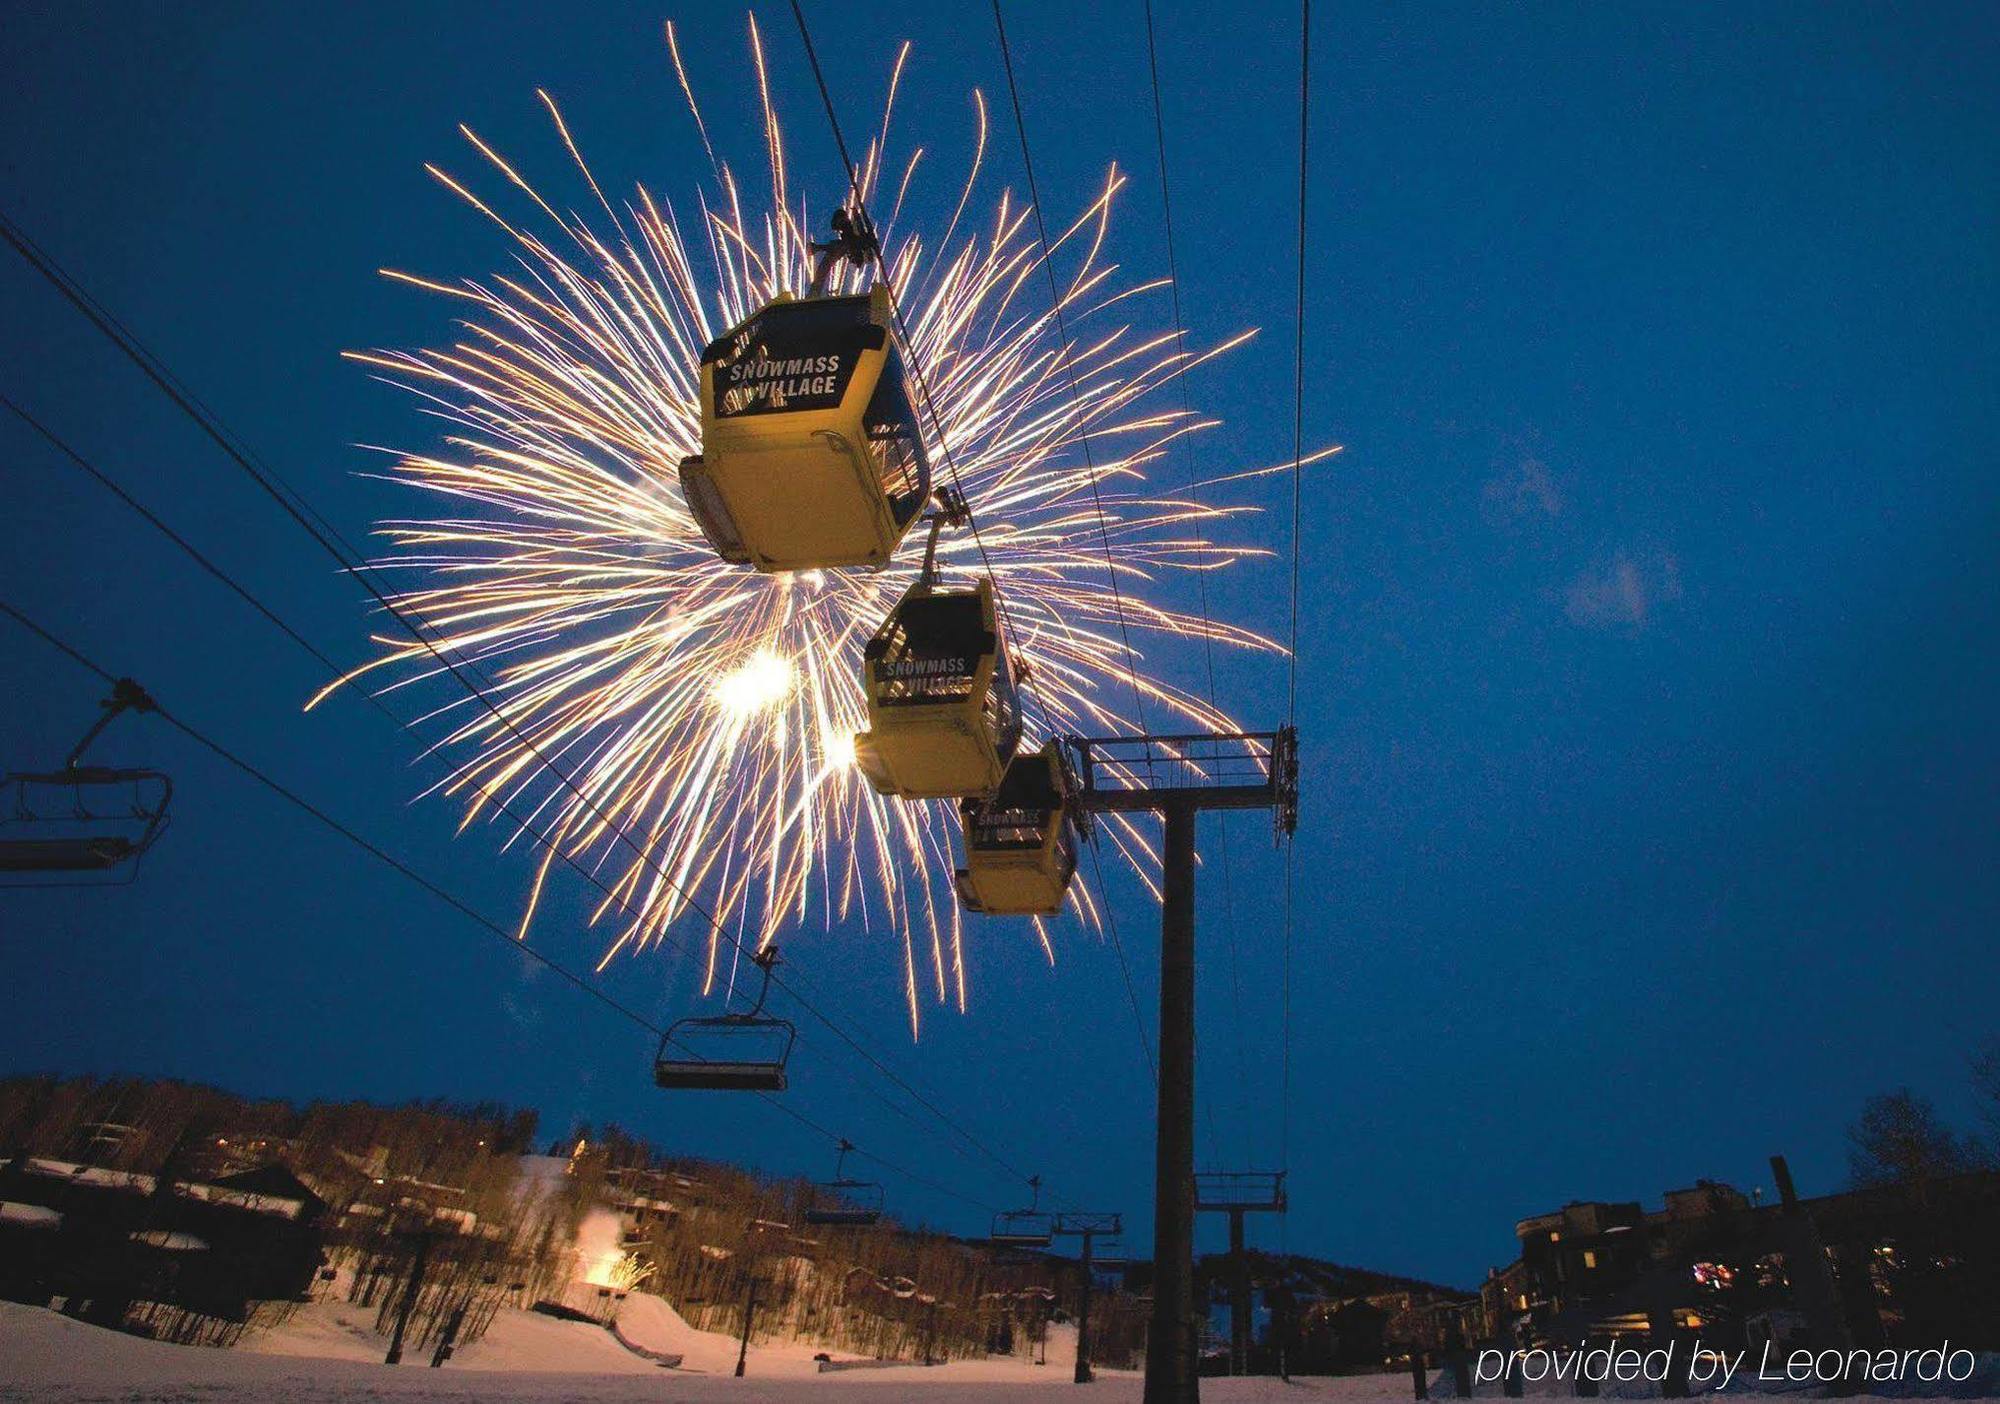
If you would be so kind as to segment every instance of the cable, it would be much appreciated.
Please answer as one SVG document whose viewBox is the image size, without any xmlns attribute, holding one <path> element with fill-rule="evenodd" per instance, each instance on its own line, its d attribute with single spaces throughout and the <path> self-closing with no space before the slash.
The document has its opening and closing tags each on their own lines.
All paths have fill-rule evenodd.
<svg viewBox="0 0 2000 1404">
<path fill-rule="evenodd" d="M 1292 556 L 1288 724 L 1296 728 L 1301 556 L 1302 482 L 1302 437 L 1305 349 L 1305 302 L 1307 250 L 1311 0 L 1301 0 L 1297 244 L 1297 271 L 1295 310 L 1294 459 L 1292 479 Z M 1284 1046 L 1281 1096 L 1280 1170 L 1289 1171 L 1292 1064 L 1292 1013 L 1295 841 L 1286 841 L 1284 892 L 1284 957 L 1282 1003 Z"/>
<path fill-rule="evenodd" d="M 0 403 L 41 436 L 47 443 L 181 549 L 206 572 L 238 596 L 326 669 L 330 675 L 340 677 L 345 671 L 247 589 L 117 483 L 13 399 L 0 392 Z M 407 730 L 408 726 L 375 694 L 359 687 L 353 688 L 387 718 Z"/>
<path fill-rule="evenodd" d="M 961 503 L 965 503 L 967 522 L 988 580 L 994 584 L 996 599 L 1007 635 L 1017 640 L 1026 637 L 1015 627 L 975 515 L 963 487 L 942 419 L 936 408 L 927 377 L 878 241 L 874 253 L 880 283 L 886 294 L 922 401 L 953 487 Z M 856 210 L 867 228 L 875 228 L 868 216 L 858 170 L 850 154 L 800 1 L 791 0 L 791 9 L 840 155 Z M 1044 732 L 1053 738 L 1057 731 L 1038 689 L 1030 691 L 1025 673 L 1016 680 L 1019 690 L 1033 701 L 1041 715 Z"/>
<path fill-rule="evenodd" d="M 1293 433 L 1294 461 L 1292 479 L 1292 542 L 1288 722 L 1296 725 L 1300 592 L 1302 489 L 1302 430 L 1304 383 L 1304 336 L 1307 254 L 1308 144 L 1310 26 L 1311 0 L 1302 0 L 1297 233 L 1297 266 L 1295 312 L 1295 367 Z"/>
<path fill-rule="evenodd" d="M 425 627 L 404 614 L 372 580 L 372 568 L 328 526 L 322 529 L 304 498 L 257 463 L 252 452 L 105 308 L 4 214 L 0 212 L 0 235 L 119 349 L 309 535 L 474 699 L 530 754 L 598 819 L 606 831 L 626 846 L 722 938 L 743 955 L 752 954 L 704 903 L 678 883 L 639 843 L 517 727 L 468 674 L 475 666 L 454 659 L 427 635 Z M 974 1136 L 784 980 L 773 975 L 772 984 L 790 996 L 810 1016 L 983 1155 L 1024 1184 L 1029 1178 Z"/>
<path fill-rule="evenodd" d="M 11 398 L 0 393 L 0 402 L 24 421 L 73 464 L 135 512 L 336 677 L 342 677 L 344 685 L 364 698 L 400 729 L 416 738 L 416 728 L 343 671 L 298 631 L 247 588 L 136 499 L 118 483 Z M 505 799 L 482 789 L 482 796 L 502 815 L 595 888 L 629 918 L 636 916 L 626 899 L 606 879 L 583 863 L 509 806 Z M 850 1073 L 851 1081 L 915 1127 L 917 1123 L 908 1111 Z M 670 933 L 661 932 L 662 940 L 684 951 L 689 949 Z M 960 1157 L 969 1154 L 963 1147 L 947 1138 L 944 1145 Z M 427 746 L 419 754 L 432 755 Z"/>
<path fill-rule="evenodd" d="M 928 380 L 895 291 L 884 256 L 878 244 L 874 253 L 880 280 L 889 299 L 891 311 L 908 354 L 912 371 L 955 491 L 967 506 L 968 524 L 989 580 L 995 579 L 992 562 L 962 486 L 962 482 L 930 390 Z M 801 39 L 848 181 L 857 212 L 871 228 L 858 172 L 845 138 L 800 0 L 791 0 L 791 7 Z M 1139 691 L 1122 598 L 1115 569 L 1110 564 L 1107 535 L 1105 535 L 1107 567 L 1111 580 L 1128 666 L 1128 677 L 1133 691 L 1141 733 L 1145 730 L 1143 701 Z M 1101 534 L 1105 532 L 1105 521 L 1093 462 L 1090 478 Z M 1030 694 L 1042 715 L 1044 730 L 1052 735 L 1055 731 L 1046 705 L 1037 692 Z M 1007 630 L 1016 637 L 1021 637 L 1008 615 L 1004 596 L 998 592 L 996 580 L 996 594 Z M 1035 205 L 1046 267 L 1048 244 L 1039 204 L 1036 200 Z M 1073 406 L 1077 396 L 1073 370 L 1064 354 L 1064 366 L 1069 375 Z M 1137 1030 L 1151 1068 L 1152 1057 L 1141 1022 Z M 1068 341 L 1061 327 L 1060 303 L 1055 307 L 1059 336 Z M 1084 443 L 1087 459 L 1089 454 L 1088 437 L 1085 433 Z M 1018 122 L 1019 106 L 1017 97 L 1015 105 Z M 1021 690 L 1028 692 L 1024 678 Z M 1136 1001 L 1133 997 L 1134 1012 L 1137 1019 Z M 1118 949 L 1123 964 L 1122 944 Z M 1025 136 L 1023 132 L 1024 157 L 1026 153 Z"/>
<path fill-rule="evenodd" d="M 101 331 L 112 339 L 166 392 L 184 399 L 213 418 L 224 433 L 228 432 L 205 403 L 132 333 L 127 327 L 4 213 L 0 213 L 0 235 Z M 357 558 L 361 552 L 275 471 L 264 465 L 265 474 L 326 532 Z M 255 457 L 239 440 L 242 453 Z"/>
<path fill-rule="evenodd" d="M 473 922 L 477 928 L 546 968 L 583 993 L 655 1037 L 670 1041 L 670 1030 L 607 993 L 585 977 L 529 945 L 455 895 L 233 751 L 168 710 L 154 697 L 151 712 L 184 736 Z M 0 612 L 108 684 L 116 681 L 115 675 L 5 600 L 0 600 Z M 992 1213 L 994 1207 L 937 1183 L 879 1155 L 855 1148 L 855 1152 L 915 1182 Z M 837 1144 L 847 1139 L 768 1093 L 757 1093 L 762 1101 Z"/>
<path fill-rule="evenodd" d="M 1081 404 L 1063 310 L 1063 302 L 1053 268 L 1053 255 L 1045 220 L 999 0 L 993 0 L 993 11 L 1041 252 L 1041 264 L 1047 281 L 1058 342 L 1057 355 L 1066 379 L 1072 415 L 1077 423 L 1098 530 L 1101 551 L 1110 584 L 1139 734 L 1149 733 L 1124 601 L 1110 544 L 1097 467 Z M 1097 887 L 1104 896 L 1108 930 L 1113 941 L 1140 1045 L 1152 1080 L 1157 1084 L 1158 1068 L 1136 997 L 1102 875 L 1097 837 L 1091 836 L 1093 871 Z M 1211 1113 L 1209 1131 L 1212 1157 L 1214 1136 Z M 1147 766 L 1151 772 L 1151 748 L 1147 747 Z"/>
<path fill-rule="evenodd" d="M 1107 522 L 1089 433 L 1084 421 L 1061 298 L 1052 263 L 1053 253 L 1039 196 L 1030 147 L 999 0 L 991 2 L 1018 135 L 1042 255 L 1041 262 L 1048 283 L 1059 344 L 1058 352 L 1070 394 L 1072 415 L 1076 417 L 1099 532 L 1100 544 L 1112 592 L 1140 735 L 1148 734 L 1143 697 L 1136 676 L 1136 664 L 1117 568 L 1112 557 Z M 1150 746 L 1147 759 L 1150 770 Z"/>
<path fill-rule="evenodd" d="M 1145 0 L 1143 10 L 1158 164 L 1176 358 L 1183 369 L 1175 378 L 1184 419 L 1192 420 L 1193 413 L 1187 385 L 1185 340 L 1168 161 L 1152 1 Z M 1242 1003 L 1242 964 L 1235 917 L 1232 851 L 1229 836 L 1229 812 L 1216 813 L 1222 884 L 1222 906 L 1229 957 L 1232 1024 L 1238 1073 L 1236 1100 L 1244 1139 L 1244 1162 L 1250 1164 L 1251 1120 L 1249 1105 L 1250 1077 Z M 1203 640 L 1208 700 L 1212 710 L 1220 713 L 1212 619 L 1206 571 L 1196 571 L 1199 610 L 1204 626 Z M 1178 434 L 1168 448 L 1186 465 L 1190 496 L 1199 490 L 1198 472 L 1184 451 Z"/>
<path fill-rule="evenodd" d="M 1097 836 L 1093 832 L 1089 847 L 1098 891 L 1103 897 L 1103 909 L 1117 959 L 1124 988 L 1150 1079 L 1157 1087 L 1158 1069 L 1151 1041 L 1147 1033 L 1143 1017 L 1102 874 Z"/>
</svg>

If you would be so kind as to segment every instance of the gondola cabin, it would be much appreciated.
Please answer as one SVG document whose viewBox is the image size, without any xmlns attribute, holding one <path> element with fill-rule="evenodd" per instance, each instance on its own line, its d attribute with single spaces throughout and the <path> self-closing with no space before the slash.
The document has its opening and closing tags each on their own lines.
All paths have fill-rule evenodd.
<svg viewBox="0 0 2000 1404">
<path fill-rule="evenodd" d="M 885 566 L 930 496 L 930 468 L 906 381 L 886 288 L 868 294 L 778 298 L 706 348 L 699 370 L 702 452 L 679 465 L 686 503 L 709 543 L 723 559 L 771 572 L 847 566 Z"/>
<path fill-rule="evenodd" d="M 954 874 L 960 898 L 969 910 L 983 914 L 1053 916 L 1060 913 L 1077 864 L 1067 775 L 1057 743 L 1051 742 L 1035 753 L 1016 756 L 1008 766 L 999 787 L 989 799 L 964 801 L 961 808 L 966 864 Z"/>
<path fill-rule="evenodd" d="M 967 588 L 941 588 L 921 582 L 907 592 L 864 649 L 864 683 L 871 729 L 856 737 L 856 762 L 872 786 L 884 795 L 918 799 L 984 796 L 996 789 L 1018 745 L 1021 729 L 1019 702 L 1001 636 L 992 582 L 983 578 Z"/>
</svg>

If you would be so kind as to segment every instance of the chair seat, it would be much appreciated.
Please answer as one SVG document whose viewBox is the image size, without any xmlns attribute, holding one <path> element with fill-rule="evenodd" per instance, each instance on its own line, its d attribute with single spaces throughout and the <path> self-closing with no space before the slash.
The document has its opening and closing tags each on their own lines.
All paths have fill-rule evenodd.
<svg viewBox="0 0 2000 1404">
<path fill-rule="evenodd" d="M 655 1066 L 655 1083 L 662 1088 L 689 1090 L 756 1091 L 784 1091 L 787 1086 L 786 1068 L 782 1063 L 658 1060 Z"/>
<path fill-rule="evenodd" d="M 137 850 L 129 839 L 113 836 L 0 840 L 0 871 L 24 872 L 105 871 L 116 867 L 135 856 Z"/>
</svg>

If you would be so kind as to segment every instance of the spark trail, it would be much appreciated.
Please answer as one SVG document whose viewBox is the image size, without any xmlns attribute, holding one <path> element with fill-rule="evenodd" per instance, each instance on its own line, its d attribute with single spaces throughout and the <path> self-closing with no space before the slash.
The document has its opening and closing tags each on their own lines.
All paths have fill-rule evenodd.
<svg viewBox="0 0 2000 1404">
<path fill-rule="evenodd" d="M 392 597 L 449 654 L 477 665 L 506 724 L 464 697 L 428 715 L 453 766 L 434 790 L 464 803 L 463 827 L 497 818 L 499 800 L 546 838 L 520 929 L 527 933 L 559 849 L 606 884 L 591 919 L 612 931 L 602 961 L 699 930 L 705 992 L 737 957 L 792 925 L 852 923 L 897 937 L 912 1030 L 926 997 L 965 1008 L 964 922 L 950 887 L 957 818 L 952 804 L 881 800 L 853 766 L 853 734 L 866 726 L 859 651 L 918 571 L 918 532 L 891 568 L 761 575 L 714 558 L 680 498 L 677 462 L 700 448 L 697 364 L 704 345 L 778 293 L 810 283 L 815 219 L 792 183 L 759 31 L 749 27 L 767 168 L 754 194 L 716 153 L 669 24 L 667 43 L 712 175 L 688 214 L 643 187 L 615 203 L 593 175 L 554 100 L 540 94 L 592 213 L 564 212 L 468 127 L 460 130 L 488 169 L 487 193 L 435 167 L 431 173 L 511 241 L 511 269 L 455 283 L 384 271 L 462 305 L 459 340 L 445 348 L 353 353 L 446 424 L 436 452 L 391 452 L 386 475 L 426 497 L 425 514 L 378 524 L 391 549 L 373 565 L 411 580 Z M 934 462 L 947 445 L 982 538 L 947 532 L 938 556 L 946 580 L 992 569 L 1031 696 L 1028 747 L 1040 732 L 1128 733 L 1131 689 L 1196 728 L 1234 726 L 1209 704 L 1145 671 L 1146 637 L 1176 636 L 1275 651 L 1265 638 L 1149 600 L 1161 572 L 1221 569 L 1260 549 L 1212 542 L 1216 526 L 1249 509 L 1158 490 L 1147 479 L 1172 442 L 1214 422 L 1147 402 L 1166 381 L 1248 339 L 1247 331 L 1199 355 L 1176 352 L 1172 332 L 1134 332 L 1135 299 L 1165 284 L 1119 285 L 1104 248 L 1123 177 L 1113 168 L 1090 204 L 1054 239 L 1072 345 L 1057 346 L 1029 210 L 1004 190 L 974 224 L 988 116 L 977 92 L 971 162 L 936 238 L 898 231 L 915 208 L 921 147 L 890 168 L 890 131 L 908 46 L 900 50 L 859 176 L 938 421 L 922 420 Z M 357 671 L 392 692 L 443 672 L 434 655 L 407 638 L 378 637 L 381 653 Z M 1154 865 L 1148 837 L 1127 824 L 1108 830 L 1116 847 L 1150 883 Z M 1140 667 L 1128 682 L 1110 571 L 1115 568 Z M 1078 445 L 1088 433 L 1097 457 L 1103 535 Z M 872 271 L 847 267 L 830 291 L 862 291 Z M 1072 908 L 1094 923 L 1095 897 L 1078 884 Z"/>
</svg>

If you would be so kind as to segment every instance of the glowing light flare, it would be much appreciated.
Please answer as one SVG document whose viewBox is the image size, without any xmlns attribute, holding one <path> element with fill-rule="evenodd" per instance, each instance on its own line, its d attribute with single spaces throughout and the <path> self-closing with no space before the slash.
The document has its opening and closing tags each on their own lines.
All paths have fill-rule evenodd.
<svg viewBox="0 0 2000 1404">
<path fill-rule="evenodd" d="M 796 686 L 796 670 L 788 660 L 768 647 L 758 649 L 749 659 L 724 674 L 711 690 L 711 697 L 730 719 L 741 722 L 759 714 L 777 711 L 790 696 Z"/>
</svg>

